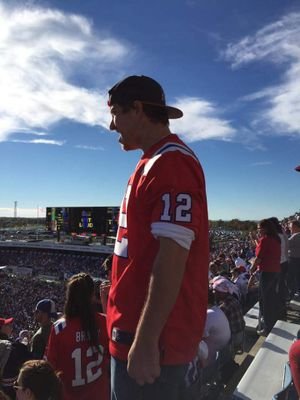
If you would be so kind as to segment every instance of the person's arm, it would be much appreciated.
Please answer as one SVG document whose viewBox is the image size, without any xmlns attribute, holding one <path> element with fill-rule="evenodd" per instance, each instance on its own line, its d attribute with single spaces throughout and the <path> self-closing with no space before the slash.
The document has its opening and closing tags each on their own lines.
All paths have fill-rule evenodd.
<svg viewBox="0 0 300 400">
<path fill-rule="evenodd" d="M 288 247 L 290 257 L 292 252 L 293 253 L 297 246 L 297 243 L 294 235 L 292 235 L 288 240 Z"/>
<path fill-rule="evenodd" d="M 100 293 L 100 299 L 102 307 L 103 313 L 106 314 L 107 312 L 107 308 L 108 296 L 111 285 L 110 283 L 104 283 L 102 284 L 101 284 L 99 289 Z"/>
<path fill-rule="evenodd" d="M 251 267 L 250 266 L 250 271 L 251 277 L 256 271 L 258 266 L 261 262 L 261 259 L 259 257 L 255 257 L 255 259 Z"/>
<path fill-rule="evenodd" d="M 258 241 L 256 248 L 256 256 L 252 265 L 250 268 L 250 273 L 251 275 L 255 273 L 257 269 L 257 267 L 261 264 L 264 252 L 265 252 L 265 240 L 266 239 L 262 238 Z"/>
<path fill-rule="evenodd" d="M 160 248 L 153 267 L 149 285 L 148 293 L 143 310 L 140 317 L 136 332 L 135 338 L 128 355 L 128 364 L 127 368 L 129 375 L 141 385 L 145 383 L 153 383 L 156 378 L 160 375 L 160 363 L 159 338 L 170 313 L 176 301 L 181 285 L 189 251 L 181 246 L 171 239 L 159 237 Z"/>
</svg>

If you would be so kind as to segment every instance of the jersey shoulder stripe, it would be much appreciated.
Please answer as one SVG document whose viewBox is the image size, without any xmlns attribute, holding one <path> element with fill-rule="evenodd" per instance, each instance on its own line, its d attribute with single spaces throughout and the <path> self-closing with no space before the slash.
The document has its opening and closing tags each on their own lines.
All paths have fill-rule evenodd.
<svg viewBox="0 0 300 400">
<path fill-rule="evenodd" d="M 156 161 L 164 154 L 169 153 L 167 152 L 179 151 L 182 153 L 191 157 L 199 164 L 199 160 L 198 159 L 191 149 L 190 150 L 187 146 L 177 143 L 173 142 L 169 142 L 156 151 L 153 155 L 148 161 L 144 167 L 143 174 L 143 176 L 146 176 L 149 171 Z"/>
<path fill-rule="evenodd" d="M 62 332 L 66 326 L 66 322 L 65 318 L 62 318 L 58 320 L 54 323 L 54 329 L 57 336 L 60 332 Z"/>
<path fill-rule="evenodd" d="M 199 160 L 198 159 L 191 149 L 186 146 L 186 145 L 178 143 L 172 142 L 168 142 L 170 143 L 167 143 L 155 152 L 153 156 L 155 156 L 159 154 L 161 154 L 161 155 L 171 151 L 179 151 L 186 155 L 188 155 L 192 157 L 198 164 L 199 162 Z"/>
</svg>

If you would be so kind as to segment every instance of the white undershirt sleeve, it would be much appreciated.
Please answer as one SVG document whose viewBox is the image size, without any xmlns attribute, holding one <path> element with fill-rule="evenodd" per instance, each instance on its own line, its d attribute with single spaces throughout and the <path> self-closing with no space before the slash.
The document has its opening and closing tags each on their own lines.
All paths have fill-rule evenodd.
<svg viewBox="0 0 300 400">
<path fill-rule="evenodd" d="M 189 250 L 191 246 L 192 242 L 195 238 L 195 234 L 192 230 L 179 225 L 174 224 L 166 222 L 155 222 L 151 224 L 151 232 L 156 239 L 159 237 L 166 237 L 172 239 L 181 246 L 186 249 Z"/>
</svg>

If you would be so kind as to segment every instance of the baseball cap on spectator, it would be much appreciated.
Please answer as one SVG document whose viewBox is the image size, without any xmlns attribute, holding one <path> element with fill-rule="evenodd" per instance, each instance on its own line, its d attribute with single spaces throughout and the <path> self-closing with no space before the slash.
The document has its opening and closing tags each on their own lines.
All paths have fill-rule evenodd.
<svg viewBox="0 0 300 400">
<path fill-rule="evenodd" d="M 51 299 L 43 299 L 38 302 L 36 306 L 35 311 L 39 311 L 47 313 L 51 318 L 57 318 L 57 316 L 55 304 Z"/>
<path fill-rule="evenodd" d="M 212 284 L 212 288 L 216 291 L 223 293 L 226 293 L 233 294 L 234 290 L 233 285 L 228 279 L 220 277 L 217 278 L 219 279 L 213 280 Z"/>
<path fill-rule="evenodd" d="M 3 319 L 5 318 L 0 318 L 0 329 L 3 326 L 8 325 L 13 323 L 14 319 L 15 318 L 10 317 L 12 318 Z"/>
<path fill-rule="evenodd" d="M 237 257 L 235 261 L 235 266 L 237 267 L 244 266 L 245 268 L 246 264 L 245 260 L 240 257 Z"/>
<path fill-rule="evenodd" d="M 183 112 L 177 108 L 166 105 L 165 96 L 164 92 L 160 84 L 152 78 L 145 76 L 130 76 L 120 81 L 109 90 L 109 96 L 108 105 L 111 106 L 115 104 L 126 104 L 137 100 L 145 104 L 166 109 L 169 119 L 177 119 L 183 117 Z"/>
</svg>

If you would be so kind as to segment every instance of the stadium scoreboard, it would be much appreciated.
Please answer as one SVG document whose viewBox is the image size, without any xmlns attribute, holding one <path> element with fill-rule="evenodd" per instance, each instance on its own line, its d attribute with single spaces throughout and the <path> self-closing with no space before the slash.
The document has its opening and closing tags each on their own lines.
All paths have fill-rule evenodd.
<svg viewBox="0 0 300 400">
<path fill-rule="evenodd" d="M 119 211 L 119 207 L 47 207 L 46 212 L 46 226 L 48 230 L 53 232 L 60 231 L 68 233 L 75 233 L 79 234 L 86 233 L 101 235 L 103 234 L 108 235 L 115 236 L 117 231 L 117 227 Z"/>
</svg>

